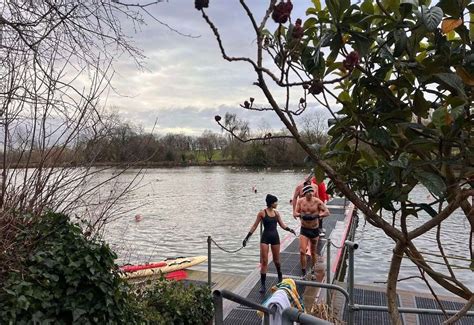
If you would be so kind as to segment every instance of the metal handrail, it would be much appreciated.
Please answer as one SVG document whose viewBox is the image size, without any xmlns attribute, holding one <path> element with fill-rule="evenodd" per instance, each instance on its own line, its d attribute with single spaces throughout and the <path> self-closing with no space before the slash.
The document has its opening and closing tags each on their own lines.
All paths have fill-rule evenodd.
<svg viewBox="0 0 474 325">
<path fill-rule="evenodd" d="M 227 290 L 215 290 L 213 293 L 214 304 L 215 310 L 215 324 L 219 325 L 223 324 L 224 319 L 223 312 L 223 299 L 227 299 L 256 310 L 258 310 L 264 313 L 263 321 L 265 325 L 269 325 L 269 315 L 273 315 L 275 312 L 266 307 Z"/>
<path fill-rule="evenodd" d="M 308 314 L 304 313 L 293 307 L 289 307 L 284 310 L 282 314 L 282 325 L 293 325 L 295 321 L 300 324 L 323 325 L 331 325 L 332 323 Z"/>
<path fill-rule="evenodd" d="M 434 315 L 444 315 L 443 311 L 439 309 L 416 308 L 404 307 L 399 307 L 398 310 L 401 313 L 429 314 Z M 384 306 L 364 305 L 354 304 L 353 307 L 354 311 L 364 310 L 377 311 L 388 311 L 388 307 Z M 445 310 L 446 315 L 453 315 L 459 312 L 459 310 Z M 468 311 L 464 316 L 474 316 L 474 311 Z"/>
<path fill-rule="evenodd" d="M 289 278 L 293 280 L 294 280 L 295 284 L 300 285 L 323 288 L 328 289 L 336 290 L 340 292 L 345 296 L 346 302 L 349 300 L 349 294 L 347 290 L 340 286 L 332 284 L 323 283 L 312 281 L 301 280 L 295 277 L 289 276 L 285 276 L 285 278 Z M 277 277 L 277 275 L 271 274 L 267 274 L 267 277 Z"/>
<path fill-rule="evenodd" d="M 211 266 L 212 268 L 211 255 L 211 244 L 212 240 L 211 236 L 208 236 L 207 240 L 208 248 L 208 285 L 210 289 L 212 286 L 212 271 Z"/>
</svg>

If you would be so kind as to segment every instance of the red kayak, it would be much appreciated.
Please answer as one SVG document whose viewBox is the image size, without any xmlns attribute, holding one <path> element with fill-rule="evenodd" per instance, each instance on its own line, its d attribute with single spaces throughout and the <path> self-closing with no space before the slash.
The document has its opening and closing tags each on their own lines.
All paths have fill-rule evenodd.
<svg viewBox="0 0 474 325">
<path fill-rule="evenodd" d="M 167 280 L 171 280 L 178 281 L 183 280 L 187 278 L 187 274 L 186 271 L 182 270 L 177 270 L 179 271 L 176 271 L 169 273 L 166 274 L 165 277 Z"/>
<path fill-rule="evenodd" d="M 133 272 L 141 270 L 149 269 L 153 268 L 157 268 L 165 266 L 167 266 L 167 263 L 165 262 L 156 262 L 158 263 L 153 263 L 137 265 L 125 265 L 120 267 L 120 270 L 126 272 Z"/>
</svg>

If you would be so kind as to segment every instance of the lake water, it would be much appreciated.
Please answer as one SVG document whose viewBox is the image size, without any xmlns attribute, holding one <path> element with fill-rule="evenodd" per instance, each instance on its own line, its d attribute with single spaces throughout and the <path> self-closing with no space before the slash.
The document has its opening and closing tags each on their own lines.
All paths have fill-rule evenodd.
<svg viewBox="0 0 474 325">
<path fill-rule="evenodd" d="M 144 169 L 140 187 L 123 199 L 121 205 L 127 207 L 128 211 L 125 215 L 107 226 L 105 235 L 107 240 L 119 255 L 119 263 L 138 263 L 161 260 L 168 257 L 202 255 L 207 255 L 207 236 L 211 236 L 218 243 L 230 250 L 239 248 L 244 237 L 255 220 L 257 212 L 265 206 L 265 195 L 270 192 L 279 198 L 279 210 L 285 223 L 295 229 L 300 224 L 291 217 L 291 206 L 289 202 L 292 196 L 294 187 L 307 174 L 303 171 L 283 170 L 267 170 L 259 171 L 228 167 L 188 167 L 180 168 Z M 376 282 L 385 282 L 390 263 L 391 252 L 394 244 L 383 232 L 365 223 L 362 215 L 356 234 L 356 240 L 360 246 L 356 253 L 356 283 L 385 286 Z M 225 253 L 213 246 L 212 263 L 213 271 L 247 274 L 257 267 L 259 262 L 258 232 L 251 237 L 248 246 L 236 254 Z M 443 229 L 449 230 L 443 238 L 444 248 L 447 254 L 469 258 L 468 221 L 461 215 L 455 215 L 443 223 Z M 426 236 L 417 240 L 423 251 L 437 253 L 436 232 L 432 231 Z M 400 282 L 399 288 L 428 291 L 427 287 L 419 278 Z M 400 278 L 419 275 L 418 270 L 412 263 L 407 260 L 403 262 Z M 455 269 L 456 274 L 464 283 L 473 286 L 472 271 Z M 137 171 L 131 170 L 119 177 L 125 183 L 133 178 Z M 429 216 L 420 216 L 419 220 L 411 220 L 409 226 L 414 227 Z M 469 261 L 453 260 L 454 265 L 469 267 Z M 413 195 L 428 200 L 427 193 L 419 191 Z M 137 214 L 143 215 L 143 220 L 137 223 L 133 217 Z M 205 270 L 207 265 L 203 264 L 196 268 Z M 436 287 L 438 292 L 445 293 L 444 289 Z M 257 194 L 252 191 L 254 185 L 257 189 Z M 280 236 L 285 235 L 285 231 L 280 231 Z M 435 256 L 429 260 L 438 260 Z"/>
</svg>

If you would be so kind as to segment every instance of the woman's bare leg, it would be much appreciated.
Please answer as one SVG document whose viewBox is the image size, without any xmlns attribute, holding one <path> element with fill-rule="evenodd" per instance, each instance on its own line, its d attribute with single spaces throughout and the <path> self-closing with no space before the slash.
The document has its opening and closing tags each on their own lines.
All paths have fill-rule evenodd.
<svg viewBox="0 0 474 325">
<path fill-rule="evenodd" d="M 269 245 L 267 244 L 262 244 L 261 242 L 260 247 L 260 253 L 261 269 L 261 273 L 262 273 L 266 274 L 268 269 L 268 261 Z"/>
<path fill-rule="evenodd" d="M 266 279 L 266 275 L 268 267 L 268 255 L 269 249 L 268 244 L 265 244 L 261 243 L 260 246 L 260 251 L 261 271 L 261 287 L 259 291 L 260 293 L 264 293 L 266 290 L 265 283 Z"/>
<path fill-rule="evenodd" d="M 279 244 L 277 245 L 271 245 L 272 254 L 274 263 L 277 271 L 278 277 L 278 282 L 281 282 L 282 280 L 282 276 L 280 258 L 280 246 Z"/>
</svg>

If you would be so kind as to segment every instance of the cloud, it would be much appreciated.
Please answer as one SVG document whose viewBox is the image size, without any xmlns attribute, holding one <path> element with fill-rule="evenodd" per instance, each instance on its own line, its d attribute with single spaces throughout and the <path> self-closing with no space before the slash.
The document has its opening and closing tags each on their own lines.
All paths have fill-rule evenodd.
<svg viewBox="0 0 474 325">
<path fill-rule="evenodd" d="M 210 130 L 214 132 L 220 132 L 222 131 L 214 119 L 215 114 L 223 116 L 227 113 L 237 114 L 238 118 L 249 122 L 249 125 L 252 132 L 256 132 L 263 128 L 269 128 L 273 130 L 280 130 L 285 127 L 275 112 L 258 112 L 246 110 L 240 107 L 223 105 L 217 107 L 200 108 L 195 106 L 179 107 L 171 107 L 141 111 L 135 110 L 127 110 L 122 112 L 121 115 L 125 120 L 134 124 L 142 126 L 147 132 L 153 132 L 159 135 L 170 133 L 180 133 L 197 136 L 206 130 Z M 322 117 L 322 120 L 326 120 L 330 117 L 328 113 L 324 111 L 319 107 L 312 106 L 307 109 L 308 114 L 314 114 Z M 298 123 L 301 117 L 296 117 Z"/>
<path fill-rule="evenodd" d="M 264 96 L 254 84 L 257 75 L 249 64 L 240 62 L 229 63 L 223 59 L 214 36 L 199 12 L 195 10 L 192 2 L 173 0 L 168 2 L 149 7 L 151 14 L 185 34 L 200 35 L 199 39 L 180 36 L 149 18 L 146 19 L 147 25 L 141 27 L 141 31 L 133 35 L 133 41 L 146 55 L 144 71 L 137 68 L 132 59 L 125 57 L 119 58 L 116 65 L 116 75 L 113 81 L 115 92 L 111 92 L 107 101 L 107 105 L 114 108 L 125 118 L 150 129 L 154 121 L 158 118 L 158 129 L 166 132 L 174 130 L 189 134 L 200 134 L 204 129 L 219 130 L 213 118 L 217 114 L 224 115 L 226 111 L 237 112 L 245 119 L 251 120 L 251 126 L 266 124 L 278 129 L 284 127 L 274 113 L 258 113 L 242 110 L 238 105 L 250 97 L 256 98 L 256 102 L 263 102 Z M 229 55 L 255 57 L 255 37 L 248 18 L 239 3 L 227 1 L 211 1 L 210 8 L 206 11 L 218 27 Z M 258 21 L 263 16 L 267 3 L 256 1 L 249 4 Z M 294 17 L 304 17 L 304 10 L 311 5 L 311 0 L 306 0 L 295 5 Z M 284 101 L 284 93 L 280 90 L 275 92 L 277 101 Z M 124 28 L 131 28 L 130 23 L 124 20 Z M 297 103 L 299 96 L 292 99 Z M 274 29 L 275 25 L 268 28 Z"/>
</svg>

